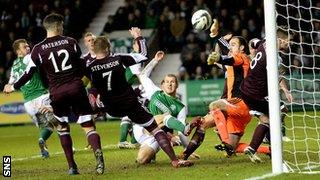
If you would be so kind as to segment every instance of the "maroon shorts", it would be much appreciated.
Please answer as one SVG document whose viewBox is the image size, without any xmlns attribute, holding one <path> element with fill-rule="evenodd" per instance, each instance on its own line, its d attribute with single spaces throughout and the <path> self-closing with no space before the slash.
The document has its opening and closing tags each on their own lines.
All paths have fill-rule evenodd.
<svg viewBox="0 0 320 180">
<path fill-rule="evenodd" d="M 249 107 L 250 111 L 256 111 L 264 114 L 267 115 L 269 114 L 269 105 L 267 100 L 256 100 L 250 97 L 245 95 L 242 92 L 242 96 L 241 94 L 243 100 L 246 104 Z"/>
<path fill-rule="evenodd" d="M 50 93 L 51 105 L 53 109 L 55 115 L 59 117 L 68 116 L 71 114 L 71 110 L 75 115 L 79 116 L 84 115 L 89 115 L 93 113 L 93 111 L 88 98 L 85 88 L 82 86 L 73 86 L 69 85 L 68 87 L 61 87 L 61 89 L 54 92 Z M 65 89 L 62 91 L 60 90 L 63 88 Z"/>
<path fill-rule="evenodd" d="M 103 100 L 104 105 L 105 107 L 105 111 L 112 116 L 118 117 L 122 117 L 127 116 L 135 123 L 140 124 L 144 124 L 150 121 L 153 117 L 147 110 L 143 108 L 141 104 L 135 96 L 128 96 L 124 98 Z"/>
</svg>

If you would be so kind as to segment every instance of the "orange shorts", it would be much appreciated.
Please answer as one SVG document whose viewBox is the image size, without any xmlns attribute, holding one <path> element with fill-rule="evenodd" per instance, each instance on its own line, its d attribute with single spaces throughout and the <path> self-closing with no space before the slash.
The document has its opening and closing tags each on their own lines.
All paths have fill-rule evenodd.
<svg viewBox="0 0 320 180">
<path fill-rule="evenodd" d="M 227 101 L 231 104 L 227 106 L 227 127 L 228 133 L 238 133 L 243 134 L 247 124 L 249 123 L 251 119 L 251 115 L 249 113 L 249 109 L 242 99 L 237 98 L 235 99 L 231 99 Z"/>
</svg>

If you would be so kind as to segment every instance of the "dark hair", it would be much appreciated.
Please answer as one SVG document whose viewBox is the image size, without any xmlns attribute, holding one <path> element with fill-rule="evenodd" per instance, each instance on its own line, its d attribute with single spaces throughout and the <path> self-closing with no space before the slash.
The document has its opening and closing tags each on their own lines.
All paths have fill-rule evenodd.
<svg viewBox="0 0 320 180">
<path fill-rule="evenodd" d="M 254 38 L 249 41 L 249 46 L 254 49 L 257 49 L 260 45 L 262 42 L 261 40 L 257 38 Z"/>
<path fill-rule="evenodd" d="M 63 26 L 64 17 L 62 15 L 54 13 L 52 13 L 48 15 L 44 18 L 43 25 L 46 30 L 55 28 L 59 28 L 59 27 Z"/>
<path fill-rule="evenodd" d="M 247 42 L 245 38 L 241 36 L 234 36 L 231 38 L 237 38 L 239 40 L 240 46 L 243 45 L 244 47 L 243 52 L 244 50 L 244 53 L 248 55 L 249 53 L 250 55 L 249 47 Z"/>
<path fill-rule="evenodd" d="M 18 39 L 14 41 L 12 45 L 12 46 L 14 53 L 18 54 L 17 53 L 17 51 L 20 47 L 21 42 L 22 43 L 26 43 L 28 42 L 24 39 Z"/>
<path fill-rule="evenodd" d="M 292 32 L 290 32 L 286 26 L 278 26 L 277 31 L 277 36 L 281 38 L 287 38 L 289 36 L 293 35 Z"/>
</svg>

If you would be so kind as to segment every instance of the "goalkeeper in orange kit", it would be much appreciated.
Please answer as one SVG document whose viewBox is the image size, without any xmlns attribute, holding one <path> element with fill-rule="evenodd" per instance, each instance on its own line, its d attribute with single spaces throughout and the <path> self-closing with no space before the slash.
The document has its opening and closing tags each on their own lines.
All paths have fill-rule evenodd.
<svg viewBox="0 0 320 180">
<path fill-rule="evenodd" d="M 209 107 L 210 111 L 206 116 L 202 118 L 202 123 L 196 130 L 187 148 L 180 156 L 182 159 L 187 159 L 191 153 L 195 151 L 201 144 L 204 139 L 206 129 L 213 127 L 216 127 L 219 133 L 222 143 L 222 144 L 215 146 L 219 150 L 225 150 L 230 157 L 235 151 L 242 152 L 247 145 L 239 144 L 239 141 L 243 134 L 246 126 L 251 120 L 251 116 L 249 113 L 249 109 L 241 98 L 239 88 L 242 81 L 247 75 L 248 73 L 250 61 L 248 44 L 244 38 L 240 36 L 236 36 L 228 35 L 229 42 L 227 42 L 223 36 L 218 39 L 218 44 L 215 51 L 210 54 L 207 60 L 209 66 L 210 65 L 217 64 L 226 71 L 225 88 L 221 99 L 214 102 L 210 103 Z M 218 37 L 218 21 L 214 19 L 214 23 L 211 27 L 211 37 Z M 268 147 L 264 147 L 258 150 L 261 152 L 269 153 L 270 152 Z M 227 52 L 228 56 L 221 55 L 218 49 L 221 49 L 222 52 Z"/>
</svg>

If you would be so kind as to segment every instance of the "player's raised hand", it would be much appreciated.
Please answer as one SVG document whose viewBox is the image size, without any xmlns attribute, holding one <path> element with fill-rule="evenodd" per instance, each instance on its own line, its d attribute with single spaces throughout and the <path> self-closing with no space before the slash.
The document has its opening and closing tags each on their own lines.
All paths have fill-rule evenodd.
<svg viewBox="0 0 320 180">
<path fill-rule="evenodd" d="M 220 57 L 220 53 L 218 52 L 213 52 L 210 54 L 209 55 L 207 59 L 207 63 L 208 65 L 212 65 L 219 61 Z"/>
<path fill-rule="evenodd" d="M 13 92 L 14 90 L 13 85 L 10 84 L 6 84 L 3 90 L 3 92 L 8 94 L 9 93 Z"/>
<path fill-rule="evenodd" d="M 136 39 L 138 37 L 142 36 L 141 33 L 141 32 L 140 28 L 136 27 L 131 27 L 133 28 L 129 29 L 129 31 L 133 38 Z"/>
<path fill-rule="evenodd" d="M 211 34 L 210 32 L 210 37 L 214 38 L 215 37 L 218 35 L 219 29 L 219 23 L 217 19 L 213 19 L 213 22 L 210 29 Z"/>
<path fill-rule="evenodd" d="M 154 60 L 155 58 L 158 62 L 159 61 L 163 60 L 165 53 L 162 51 L 157 51 L 157 52 L 154 57 Z"/>
<path fill-rule="evenodd" d="M 52 107 L 48 107 L 44 106 L 45 107 L 40 107 L 39 110 L 40 113 L 43 114 L 51 112 L 53 112 L 53 111 Z"/>
<path fill-rule="evenodd" d="M 293 101 L 293 97 L 291 93 L 287 90 L 288 91 L 284 91 L 285 93 L 285 95 L 289 103 L 292 103 Z"/>
</svg>

